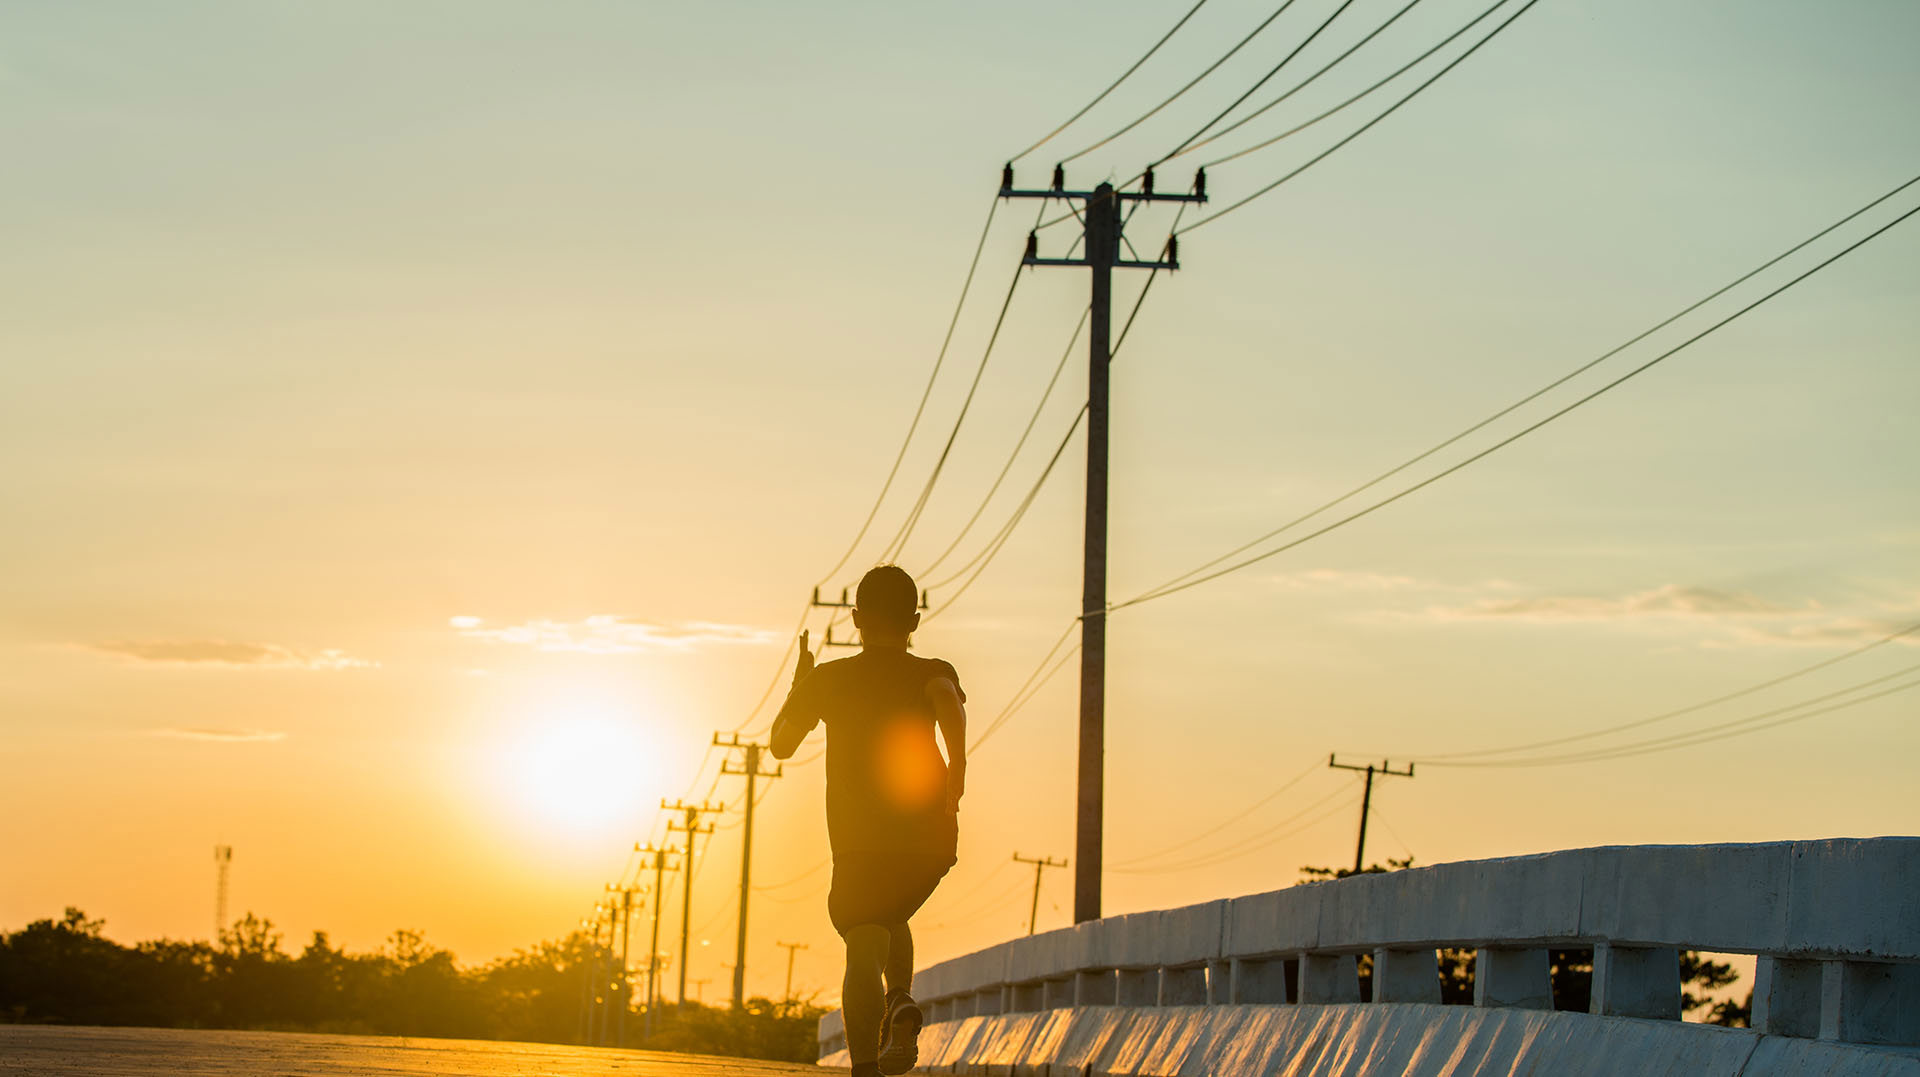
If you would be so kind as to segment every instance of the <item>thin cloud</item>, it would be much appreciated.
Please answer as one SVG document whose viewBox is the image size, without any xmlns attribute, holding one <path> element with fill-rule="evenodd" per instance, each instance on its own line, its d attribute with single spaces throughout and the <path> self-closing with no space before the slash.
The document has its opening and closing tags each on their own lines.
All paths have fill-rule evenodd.
<svg viewBox="0 0 1920 1077">
<path fill-rule="evenodd" d="M 1780 615 L 1793 611 L 1755 595 L 1671 584 L 1615 598 L 1592 596 L 1548 596 L 1513 599 L 1486 599 L 1461 607 L 1433 607 L 1428 612 L 1437 619 L 1466 619 L 1505 618 L 1539 622 L 1586 622 L 1665 618 Z"/>
<path fill-rule="evenodd" d="M 570 652 L 594 654 L 616 654 L 649 651 L 682 651 L 704 646 L 731 645 L 764 645 L 776 641 L 775 632 L 747 626 L 707 622 L 657 623 L 616 615 L 593 615 L 578 621 L 532 620 L 512 625 L 491 626 L 482 618 L 471 616 L 450 617 L 448 625 L 464 637 L 529 647 L 545 652 Z"/>
<path fill-rule="evenodd" d="M 149 730 L 149 734 L 157 737 L 206 742 L 231 743 L 249 743 L 281 741 L 287 738 L 286 732 L 260 730 L 204 727 L 166 727 Z"/>
<path fill-rule="evenodd" d="M 1658 635 L 1688 634 L 1699 638 L 1701 646 L 1716 648 L 1739 646 L 1828 646 L 1864 643 L 1879 639 L 1920 620 L 1920 610 L 1884 607 L 1888 612 L 1876 616 L 1833 610 L 1813 601 L 1791 606 L 1751 593 L 1675 584 L 1667 585 L 1617 596 L 1549 595 L 1518 598 L 1484 598 L 1462 605 L 1436 605 L 1394 615 L 1396 619 L 1458 624 L 1506 622 L 1533 625 L 1588 625 Z"/>
<path fill-rule="evenodd" d="M 314 670 L 342 670 L 375 668 L 379 664 L 336 649 L 309 651 L 273 644 L 210 640 L 120 640 L 85 644 L 88 649 L 112 655 L 140 664 L 205 666 L 233 668 L 294 668 Z"/>
</svg>

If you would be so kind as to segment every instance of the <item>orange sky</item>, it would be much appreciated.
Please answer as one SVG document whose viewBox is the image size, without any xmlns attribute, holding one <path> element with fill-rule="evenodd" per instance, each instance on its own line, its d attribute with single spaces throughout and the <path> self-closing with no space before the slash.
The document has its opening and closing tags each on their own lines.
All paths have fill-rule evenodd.
<svg viewBox="0 0 1920 1077">
<path fill-rule="evenodd" d="M 0 505 L 1 929 L 81 905 L 121 941 L 210 931 L 216 842 L 233 845 L 232 907 L 363 949 L 408 926 L 473 962 L 570 930 L 639 841 L 661 838 L 660 798 L 741 795 L 706 743 L 748 721 L 811 586 L 853 535 L 907 426 L 1005 155 L 1068 115 L 1163 28 L 1158 6 L 1124 4 L 1091 32 L 1066 10 L 761 5 L 737 12 L 484 4 L 17 8 L 0 15 L 0 134 L 16 152 L 0 183 Z M 1290 884 L 1299 865 L 1350 859 L 1356 779 L 1323 767 L 1329 752 L 1410 758 L 1547 738 L 1655 714 L 1776 677 L 1920 621 L 1920 457 L 1912 438 L 1920 232 L 1905 226 L 1541 435 L 1325 539 L 1111 621 L 1108 911 L 1120 912 Z M 1694 11 L 1547 0 L 1481 55 L 1295 184 L 1187 240 L 1115 365 L 1113 596 L 1122 599 L 1269 530 L 1622 341 L 1910 176 L 1920 159 L 1913 11 L 1868 3 Z M 1372 852 L 1427 862 L 1611 842 L 1696 842 L 1916 832 L 1920 803 L 1903 763 L 1920 745 L 1911 693 L 1689 749 L 1565 767 L 1424 769 L 1376 788 Z M 920 919 L 929 962 L 1024 931 L 1030 855 L 1072 854 L 1072 671 L 1049 683 L 974 760 L 959 867 Z M 977 729 L 1001 712 L 1077 609 L 1079 441 L 988 573 L 917 641 L 960 667 Z M 1078 272 L 1026 276 L 951 462 L 901 562 L 920 573 L 978 506 L 1046 385 L 1086 298 Z M 754 895 L 750 989 L 778 993 L 786 942 L 807 942 L 795 977 L 810 991 L 836 982 L 817 762 L 772 783 L 755 844 Z M 950 427 L 1031 220 L 1000 214 L 926 422 L 857 567 L 897 528 Z M 1070 136 L 1076 147 L 1153 104 L 1266 11 L 1221 3 Z M 1120 178 L 1222 105 L 1276 58 L 1257 48 L 1154 124 L 1070 166 L 1074 179 Z M 726 813 L 696 881 L 694 973 L 724 995 L 741 831 Z M 1909 640 L 1656 730 L 1702 728 L 1892 673 L 1920 659 Z M 1075 354 L 1014 471 L 954 560 L 968 559 L 1011 514 L 1084 396 Z M 1216 169 L 1211 190 L 1238 199 L 1331 140 Z M 1444 3 L 1381 40 L 1405 54 L 1479 9 Z M 1065 923 L 1069 873 L 1047 874 L 1040 926 Z M 1146 212 L 1131 227 L 1144 243 L 1169 221 Z M 1037 182 L 1054 147 L 1020 165 Z"/>
</svg>

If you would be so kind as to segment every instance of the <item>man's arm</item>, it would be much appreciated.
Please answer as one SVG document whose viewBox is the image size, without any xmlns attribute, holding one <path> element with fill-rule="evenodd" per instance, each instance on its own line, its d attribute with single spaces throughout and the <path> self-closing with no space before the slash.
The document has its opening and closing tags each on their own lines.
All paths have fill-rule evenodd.
<svg viewBox="0 0 1920 1077">
<path fill-rule="evenodd" d="M 808 633 L 802 631 L 799 642 L 799 655 L 789 695 L 774 721 L 770 735 L 769 750 L 776 759 L 783 760 L 790 758 L 818 722 L 818 713 L 811 713 L 802 699 L 801 685 L 814 668 L 814 658 L 808 647 Z"/>
<path fill-rule="evenodd" d="M 946 745 L 948 760 L 948 796 L 950 810 L 957 810 L 959 800 L 964 793 L 966 766 L 966 722 L 964 705 L 956 684 L 950 679 L 939 677 L 928 682 L 927 693 L 934 709 L 934 715 Z"/>
</svg>

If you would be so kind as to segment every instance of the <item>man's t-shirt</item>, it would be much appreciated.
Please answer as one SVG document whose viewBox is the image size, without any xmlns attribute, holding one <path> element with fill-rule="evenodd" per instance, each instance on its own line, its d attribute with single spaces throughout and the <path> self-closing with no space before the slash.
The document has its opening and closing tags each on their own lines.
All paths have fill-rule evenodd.
<svg viewBox="0 0 1920 1077">
<path fill-rule="evenodd" d="M 827 818 L 831 848 L 836 855 L 855 852 L 905 852 L 951 858 L 957 846 L 957 821 L 947 802 L 947 767 L 936 743 L 936 723 L 927 685 L 942 677 L 959 687 L 958 675 L 947 661 L 917 657 L 903 650 L 867 649 L 854 656 L 820 665 L 794 688 L 775 721 L 806 733 L 824 719 L 827 727 L 826 770 Z"/>
</svg>

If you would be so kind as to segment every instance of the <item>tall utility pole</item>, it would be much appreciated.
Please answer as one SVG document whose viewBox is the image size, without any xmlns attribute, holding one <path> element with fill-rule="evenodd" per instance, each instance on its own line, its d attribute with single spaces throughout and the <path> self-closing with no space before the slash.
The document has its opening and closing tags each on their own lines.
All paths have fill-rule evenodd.
<svg viewBox="0 0 1920 1077">
<path fill-rule="evenodd" d="M 683 899 L 677 1003 L 684 1004 L 689 960 L 690 911 L 691 907 L 695 836 L 713 833 L 713 824 L 700 824 L 701 815 L 723 811 L 724 805 L 693 804 L 677 801 L 670 804 L 663 798 L 662 809 L 683 813 L 683 823 L 668 822 L 669 832 L 682 832 L 686 834 L 681 865 L 683 876 Z"/>
<path fill-rule="evenodd" d="M 636 843 L 634 851 L 651 858 L 651 866 L 654 873 L 653 898 L 651 909 L 651 938 L 648 955 L 645 1020 L 642 1036 L 650 1038 L 653 1032 L 654 1015 L 658 1002 L 657 979 L 660 959 L 659 938 L 661 911 L 664 901 L 663 875 L 666 868 L 666 858 L 674 854 L 669 849 Z"/>
<path fill-rule="evenodd" d="M 762 755 L 767 749 L 767 745 L 741 741 L 737 734 L 728 734 L 725 739 L 717 733 L 713 739 L 713 745 L 743 752 L 743 761 L 737 768 L 729 761 L 722 763 L 722 774 L 746 777 L 744 805 L 744 831 L 739 894 L 736 959 L 733 969 L 732 1004 L 737 1010 L 745 1004 L 744 982 L 748 929 L 748 908 L 750 892 L 750 872 L 756 788 L 757 778 L 779 778 L 784 768 L 777 763 L 771 772 L 761 770 Z"/>
<path fill-rule="evenodd" d="M 607 890 L 619 898 L 620 957 L 614 991 L 614 997 L 619 1004 L 616 1038 L 617 1046 L 625 1046 L 627 1014 L 631 1006 L 631 992 L 629 976 L 629 964 L 632 922 L 632 907 L 634 895 L 646 893 L 644 887 L 607 884 Z"/>
<path fill-rule="evenodd" d="M 1364 766 L 1337 763 L 1337 755 L 1330 755 L 1329 768 L 1365 772 L 1365 784 L 1360 814 L 1354 873 L 1361 873 L 1365 870 L 1364 853 L 1368 817 L 1370 806 L 1371 789 L 1375 775 L 1414 777 L 1414 763 L 1409 763 L 1404 771 L 1392 770 L 1389 761 L 1384 761 L 1377 767 L 1370 763 Z"/>
<path fill-rule="evenodd" d="M 1067 867 L 1069 862 L 1065 860 L 1054 860 L 1050 858 L 1039 858 L 1023 857 L 1016 852 L 1013 856 L 1014 861 L 1033 865 L 1035 869 L 1035 878 L 1031 908 L 1028 935 L 1034 934 L 1037 921 L 1037 906 L 1043 871 L 1049 867 Z"/>
<path fill-rule="evenodd" d="M 783 994 L 783 1001 L 789 1003 L 793 1002 L 792 984 L 794 961 L 797 951 L 809 948 L 807 944 L 797 943 L 777 942 L 776 945 L 788 950 L 788 957 L 785 988 Z"/>
<path fill-rule="evenodd" d="M 229 873 L 232 856 L 232 847 L 227 845 L 216 845 L 214 851 L 216 870 L 215 929 L 213 941 L 217 947 L 225 927 L 227 916 Z"/>
<path fill-rule="evenodd" d="M 1084 560 L 1076 829 L 1074 919 L 1079 922 L 1100 918 L 1104 797 L 1104 710 L 1108 494 L 1109 384 L 1112 268 L 1178 269 L 1177 242 L 1169 236 L 1163 260 L 1122 259 L 1122 203 L 1148 201 L 1205 203 L 1205 172 L 1197 173 L 1191 194 L 1155 194 L 1152 170 L 1143 175 L 1142 191 L 1118 191 L 1104 181 L 1091 191 L 1066 191 L 1063 168 L 1056 166 L 1049 190 L 1016 190 L 1011 163 L 1003 169 L 1000 198 L 1056 199 L 1084 204 L 1084 258 L 1043 258 L 1038 255 L 1037 235 L 1029 233 L 1023 265 L 1088 267 L 1091 271 L 1087 465 Z"/>
</svg>

